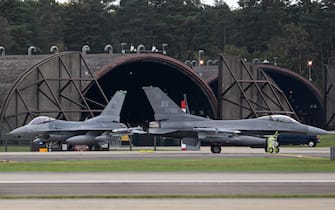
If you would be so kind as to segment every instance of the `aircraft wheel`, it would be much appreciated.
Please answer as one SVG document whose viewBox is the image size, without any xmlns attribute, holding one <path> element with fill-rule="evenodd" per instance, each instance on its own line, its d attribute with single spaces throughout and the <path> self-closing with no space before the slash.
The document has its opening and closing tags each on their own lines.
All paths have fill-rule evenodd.
<svg viewBox="0 0 335 210">
<path fill-rule="evenodd" d="M 275 149 L 275 153 L 279 153 L 280 150 L 279 147 L 276 147 Z"/>
<path fill-rule="evenodd" d="M 89 149 L 90 147 L 90 151 L 96 151 L 97 150 L 97 146 L 93 144 L 94 145 L 90 145 Z"/>
<path fill-rule="evenodd" d="M 309 141 L 308 144 L 309 147 L 315 147 L 316 145 L 317 144 L 313 141 Z"/>
<path fill-rule="evenodd" d="M 221 146 L 219 145 L 211 145 L 211 152 L 216 154 L 221 153 Z"/>
<path fill-rule="evenodd" d="M 269 153 L 273 153 L 274 151 L 272 147 L 271 146 L 268 150 Z"/>
</svg>

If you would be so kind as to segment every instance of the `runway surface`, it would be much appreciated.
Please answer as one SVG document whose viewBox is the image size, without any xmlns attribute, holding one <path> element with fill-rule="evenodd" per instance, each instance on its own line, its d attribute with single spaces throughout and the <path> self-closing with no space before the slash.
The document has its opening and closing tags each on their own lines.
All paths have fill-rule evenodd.
<svg viewBox="0 0 335 210">
<path fill-rule="evenodd" d="M 158 172 L 145 172 L 141 173 L 0 173 L 0 196 L 45 196 L 49 195 L 53 196 L 60 195 L 316 195 L 335 195 L 335 173 L 196 173 L 172 172 L 166 173 Z"/>
<path fill-rule="evenodd" d="M 223 152 L 219 154 L 212 154 L 208 147 L 202 147 L 200 151 L 181 151 L 176 148 L 169 152 L 166 147 L 165 147 L 158 151 L 153 151 L 152 148 L 137 149 L 137 151 L 127 151 L 123 150 L 117 151 L 106 151 L 92 152 L 88 151 L 76 152 L 49 152 L 45 153 L 33 152 L 4 152 L 0 153 L 0 161 L 37 161 L 60 160 L 116 160 L 125 159 L 123 160 L 132 159 L 172 159 L 181 158 L 185 159 L 190 158 L 254 158 L 275 158 L 296 157 L 319 158 L 330 158 L 330 148 L 311 148 L 305 147 L 281 148 L 281 152 L 277 154 L 264 153 L 264 149 L 259 148 L 237 147 L 223 147 Z"/>
<path fill-rule="evenodd" d="M 293 199 L 61 199 L 44 199 L 40 200 L 32 199 L 6 200 L 0 200 L 1 206 L 2 209 L 11 210 L 37 210 L 41 209 L 56 210 L 64 209 L 79 210 L 149 210 L 153 209 L 157 210 L 186 210 L 184 209 L 201 210 L 211 208 L 218 209 L 241 210 L 281 210 L 285 209 L 302 210 L 313 210 L 317 209 L 324 210 L 333 210 L 335 205 L 335 199 L 297 199 L 291 198 Z"/>
<path fill-rule="evenodd" d="M 313 198 L 313 195 L 335 195 L 335 173 L 215 173 L 168 172 L 160 173 L 156 172 L 128 173 L 123 172 L 105 173 L 70 173 L 0 173 L 0 197 L 9 196 L 64 196 L 110 195 L 108 196 L 129 195 L 139 196 L 148 195 L 219 195 L 291 195 L 312 196 L 308 199 L 297 199 L 293 198 L 285 199 L 203 199 L 79 199 L 0 199 L 1 209 L 13 210 L 24 209 L 28 210 L 45 209 L 53 210 L 64 209 L 116 209 L 120 210 L 131 209 L 156 209 L 160 210 L 171 209 L 203 209 L 214 206 L 220 209 L 249 209 L 266 210 L 270 208 L 275 210 L 284 209 L 294 209 L 315 210 L 316 208 L 326 210 L 334 209 L 335 199 Z M 28 152 L 18 153 L 0 153 L 0 161 L 38 161 L 61 160 L 98 160 L 121 159 L 151 159 L 190 158 L 234 158 L 238 157 L 253 158 L 285 158 L 289 157 L 318 158 L 329 158 L 330 153 L 329 148 L 281 148 L 281 154 L 266 154 L 263 149 L 239 148 L 223 148 L 223 154 L 211 154 L 206 147 L 199 151 L 162 151 L 156 152 L 146 149 L 139 151 L 77 152 L 63 152 L 35 153 Z"/>
</svg>

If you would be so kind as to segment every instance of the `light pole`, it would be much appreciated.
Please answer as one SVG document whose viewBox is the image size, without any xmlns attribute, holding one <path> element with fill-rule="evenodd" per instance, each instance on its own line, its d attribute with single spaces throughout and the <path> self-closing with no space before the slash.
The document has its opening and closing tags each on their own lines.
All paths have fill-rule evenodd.
<svg viewBox="0 0 335 210">
<path fill-rule="evenodd" d="M 274 59 L 274 65 L 277 66 L 278 65 L 278 61 L 277 63 L 279 57 L 275 56 Z"/>
<path fill-rule="evenodd" d="M 122 54 L 125 54 L 126 52 L 125 47 L 127 44 L 128 43 L 123 43 L 125 42 L 121 43 L 122 51 L 121 49 Z"/>
<path fill-rule="evenodd" d="M 312 67 L 313 63 L 312 60 L 308 60 L 307 64 L 308 68 L 309 81 L 312 81 L 311 72 Z"/>
<path fill-rule="evenodd" d="M 162 46 L 162 52 L 164 55 L 168 52 L 166 52 L 166 47 L 169 45 L 165 43 L 163 43 Z"/>
<path fill-rule="evenodd" d="M 204 64 L 204 60 L 202 58 L 201 60 L 201 55 L 204 54 L 204 50 L 199 50 L 198 53 L 198 58 L 199 60 L 198 65 L 200 66 Z"/>
</svg>

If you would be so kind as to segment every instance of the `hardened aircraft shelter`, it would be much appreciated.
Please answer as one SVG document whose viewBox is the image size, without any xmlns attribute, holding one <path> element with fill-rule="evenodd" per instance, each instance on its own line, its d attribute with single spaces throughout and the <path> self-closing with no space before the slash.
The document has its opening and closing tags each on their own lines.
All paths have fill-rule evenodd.
<svg viewBox="0 0 335 210">
<path fill-rule="evenodd" d="M 133 126 L 139 125 L 146 126 L 153 118 L 153 112 L 142 90 L 142 86 L 158 86 L 179 104 L 186 96 L 190 113 L 217 119 L 234 119 L 249 118 L 272 114 L 285 114 L 305 121 L 297 111 L 305 111 L 297 108 L 307 101 L 299 103 L 298 94 L 301 88 L 310 99 L 307 103 L 315 104 L 313 108 L 317 114 L 323 115 L 325 111 L 320 93 L 311 83 L 284 70 L 273 66 L 256 66 L 237 58 L 219 56 L 219 66 L 190 66 L 169 56 L 155 53 L 117 54 L 82 54 L 78 52 L 65 52 L 51 55 L 15 56 L 0 56 L 1 87 L 0 96 L 0 117 L 1 141 L 14 140 L 6 134 L 11 130 L 27 123 L 35 117 L 45 115 L 60 119 L 71 120 L 83 120 L 99 114 L 116 90 L 127 90 L 128 93 L 121 114 L 121 121 Z M 314 118 L 313 124 L 324 125 L 325 118 Z M 297 88 L 294 84 L 299 84 Z"/>
</svg>

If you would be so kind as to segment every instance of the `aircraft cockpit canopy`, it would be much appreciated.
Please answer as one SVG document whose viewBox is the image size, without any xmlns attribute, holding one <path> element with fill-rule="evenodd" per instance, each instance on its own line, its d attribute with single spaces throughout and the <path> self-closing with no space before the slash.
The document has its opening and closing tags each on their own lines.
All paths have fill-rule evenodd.
<svg viewBox="0 0 335 210">
<path fill-rule="evenodd" d="M 51 117 L 45 116 L 40 116 L 33 119 L 33 120 L 28 123 L 31 125 L 40 124 L 47 123 L 56 119 Z"/>
<path fill-rule="evenodd" d="M 269 116 L 264 116 L 257 118 L 260 119 L 269 120 L 277 122 L 288 123 L 299 123 L 296 120 L 288 116 L 284 115 L 267 115 Z"/>
</svg>

